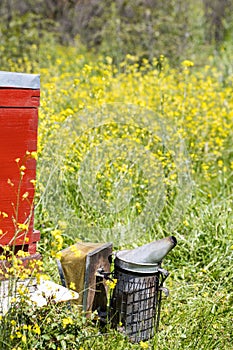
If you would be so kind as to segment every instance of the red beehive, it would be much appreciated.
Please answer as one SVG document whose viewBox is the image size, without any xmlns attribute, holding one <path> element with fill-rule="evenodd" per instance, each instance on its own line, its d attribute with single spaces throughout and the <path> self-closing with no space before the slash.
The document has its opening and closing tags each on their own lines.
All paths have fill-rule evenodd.
<svg viewBox="0 0 233 350">
<path fill-rule="evenodd" d="M 16 247 L 32 254 L 36 254 L 36 243 L 40 237 L 39 231 L 34 231 L 33 226 L 34 217 L 33 202 L 35 189 L 36 167 L 37 134 L 38 124 L 38 111 L 40 96 L 40 82 L 39 75 L 5 72 L 0 72 L 0 247 L 7 245 Z"/>
</svg>

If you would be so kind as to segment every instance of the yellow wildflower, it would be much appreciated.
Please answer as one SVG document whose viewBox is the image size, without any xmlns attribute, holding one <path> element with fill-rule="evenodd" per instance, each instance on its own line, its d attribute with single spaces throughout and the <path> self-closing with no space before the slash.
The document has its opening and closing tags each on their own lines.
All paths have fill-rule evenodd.
<svg viewBox="0 0 233 350">
<path fill-rule="evenodd" d="M 149 347 L 148 343 L 141 341 L 140 342 L 141 349 L 149 349 Z"/>
<path fill-rule="evenodd" d="M 74 253 L 75 257 L 80 257 L 81 255 L 81 251 L 74 245 L 73 244 L 70 248 L 70 251 Z"/>
<path fill-rule="evenodd" d="M 31 183 L 35 186 L 36 184 L 36 180 L 35 179 L 31 179 L 30 182 Z"/>
<path fill-rule="evenodd" d="M 41 330 L 38 324 L 36 323 L 33 328 L 33 332 L 36 334 L 40 335 L 41 334 Z"/>
<path fill-rule="evenodd" d="M 67 317 L 67 318 L 62 319 L 63 328 L 66 328 L 69 324 L 72 325 L 73 323 L 73 321 L 71 317 Z"/>
<path fill-rule="evenodd" d="M 23 334 L 21 339 L 24 344 L 25 342 L 26 344 L 27 340 L 25 333 L 24 336 Z"/>
<path fill-rule="evenodd" d="M 75 290 L 76 288 L 75 283 L 74 282 L 70 282 L 70 289 L 71 289 Z"/>
<path fill-rule="evenodd" d="M 20 230 L 24 231 L 25 229 L 25 231 L 28 230 L 28 224 L 22 223 L 18 223 L 17 225 Z"/>
<path fill-rule="evenodd" d="M 31 156 L 33 159 L 37 159 L 37 153 L 38 152 L 34 151 L 32 153 L 31 151 Z"/>
<path fill-rule="evenodd" d="M 111 279 L 113 280 L 108 280 L 107 279 L 106 284 L 109 288 L 111 290 L 115 288 L 117 281 L 117 279 Z"/>
<path fill-rule="evenodd" d="M 182 63 L 182 66 L 186 67 L 190 67 L 194 66 L 194 63 L 192 61 L 188 60 L 184 60 Z"/>
<path fill-rule="evenodd" d="M 29 196 L 29 192 L 25 192 L 22 196 L 22 198 L 23 200 L 27 198 Z"/>
</svg>

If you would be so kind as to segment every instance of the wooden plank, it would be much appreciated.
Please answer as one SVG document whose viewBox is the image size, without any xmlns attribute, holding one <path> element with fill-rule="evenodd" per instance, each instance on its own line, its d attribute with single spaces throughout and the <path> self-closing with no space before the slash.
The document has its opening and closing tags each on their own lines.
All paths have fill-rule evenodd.
<svg viewBox="0 0 233 350">
<path fill-rule="evenodd" d="M 0 241 L 0 245 L 4 246 L 5 245 L 13 246 L 28 245 L 33 244 L 35 243 L 33 235 L 33 223 L 32 221 L 28 229 L 27 233 L 23 232 L 18 233 L 17 237 L 13 237 L 15 236 L 11 233 L 6 232 L 2 235 L 1 236 Z"/>
<path fill-rule="evenodd" d="M 7 181 L 1 181 L 1 178 L 0 181 L 0 204 L 6 200 L 7 200 L 11 202 L 16 202 L 18 196 L 20 200 L 20 201 L 24 202 L 24 201 L 28 202 L 29 199 L 33 199 L 35 191 L 34 187 L 33 186 L 29 181 L 25 182 L 24 180 L 21 184 L 19 181 L 14 181 L 14 187 L 12 184 L 12 186 L 7 183 Z"/>
<path fill-rule="evenodd" d="M 21 262 L 22 260 L 22 265 L 26 267 L 30 268 L 30 267 L 29 263 L 34 260 L 36 265 L 36 261 L 41 260 L 41 256 L 39 253 L 35 253 L 37 254 L 30 255 L 24 258 L 20 258 Z M 2 281 L 6 279 L 4 275 L 4 272 L 6 272 L 9 266 L 10 268 L 11 264 L 11 261 L 6 260 L 2 260 L 1 262 L 0 260 L 0 285 L 2 285 Z M 39 273 L 41 269 L 40 268 L 41 265 L 40 264 L 36 266 L 35 265 L 35 269 L 38 270 Z"/>
<path fill-rule="evenodd" d="M 30 129 L 37 129 L 37 124 L 38 120 L 37 119 L 38 113 L 38 109 L 36 108 L 26 108 L 14 107 L 14 106 L 9 108 L 0 106 L 0 122 L 5 124 L 2 125 L 13 127 L 16 125 L 21 125 L 25 126 L 28 124 Z M 1 100 L 0 103 L 1 105 Z"/>
<path fill-rule="evenodd" d="M 0 107 L 37 107 L 39 106 L 40 98 L 40 90 L 29 89 L 9 88 L 0 88 Z"/>
</svg>

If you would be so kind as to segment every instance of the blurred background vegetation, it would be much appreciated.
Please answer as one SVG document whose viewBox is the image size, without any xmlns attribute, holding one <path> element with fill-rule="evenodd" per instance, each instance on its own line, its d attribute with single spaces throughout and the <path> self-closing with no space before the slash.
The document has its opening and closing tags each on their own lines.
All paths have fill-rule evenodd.
<svg viewBox="0 0 233 350">
<path fill-rule="evenodd" d="M 166 261 L 166 268 L 173 273 L 168 280 L 167 285 L 171 291 L 171 298 L 164 306 L 158 340 L 160 349 L 227 350 L 232 348 L 232 307 L 233 303 L 232 284 L 232 189 L 233 167 L 232 139 L 233 9 L 233 0 L 40 0 L 0 0 L 0 60 L 1 70 L 41 73 L 43 86 L 41 99 L 39 143 L 38 176 L 37 228 L 41 230 L 42 236 L 40 247 L 48 274 L 57 278 L 57 269 L 50 249 L 55 242 L 50 231 L 59 229 L 66 245 L 71 243 L 71 232 L 77 232 L 77 215 L 72 205 L 68 206 L 65 200 L 71 181 L 64 181 L 67 170 L 61 166 L 73 151 L 83 150 L 88 153 L 94 134 L 87 135 L 86 149 L 82 148 L 82 140 L 69 136 L 87 129 L 96 110 L 102 113 L 103 102 L 121 101 L 121 108 L 117 108 L 117 116 L 121 114 L 125 119 L 126 103 L 149 105 L 162 120 L 164 116 L 169 126 L 175 123 L 176 130 L 186 139 L 197 185 L 187 208 L 187 220 L 180 224 L 179 247 Z M 89 342 L 95 342 L 96 349 L 139 349 L 139 345 L 128 344 L 118 336 L 94 334 L 85 329 L 86 339 L 78 333 L 79 340 L 88 342 L 86 349 L 90 349 Z M 51 325 L 38 321 L 44 327 L 37 348 L 44 348 L 43 338 L 48 348 L 48 333 L 54 349 L 54 339 L 70 342 L 62 327 L 62 316 L 56 312 L 59 317 Z M 90 233 L 95 234 L 88 204 L 84 200 L 81 209 L 88 216 L 77 238 L 90 239 Z M 153 231 L 141 236 L 141 244 L 151 239 Z M 120 75 L 122 64 L 127 54 L 126 74 Z M 0 336 L 5 342 L 8 335 L 2 331 Z M 166 218 L 164 214 L 162 223 L 166 229 Z M 195 74 L 189 61 L 194 61 Z M 89 219 L 90 227 L 88 234 L 86 223 Z M 83 160 L 75 155 L 77 164 Z M 90 114 L 89 106 L 96 106 Z M 152 62 L 158 62 L 155 71 Z M 170 141 L 176 144 L 174 134 Z M 187 67 L 180 64 L 185 59 Z M 22 345 L 29 349 L 30 343 Z M 132 63 L 132 72 L 128 67 Z"/>
<path fill-rule="evenodd" d="M 196 64 L 202 65 L 209 55 L 221 56 L 224 61 L 226 55 L 230 55 L 229 51 L 232 44 L 233 24 L 233 0 L 227 0 L 138 0 L 20 0 L 1 0 L 0 5 L 0 62 L 2 69 L 6 70 L 11 66 L 8 62 L 20 59 L 22 64 L 31 61 L 31 72 L 39 65 L 39 47 L 44 43 L 59 43 L 65 45 L 76 45 L 82 43 L 88 50 L 107 56 L 111 56 L 116 64 L 122 61 L 126 54 L 137 55 L 140 64 L 145 57 L 150 60 L 164 54 L 169 60 L 171 65 L 175 65 L 185 59 L 194 60 Z"/>
</svg>

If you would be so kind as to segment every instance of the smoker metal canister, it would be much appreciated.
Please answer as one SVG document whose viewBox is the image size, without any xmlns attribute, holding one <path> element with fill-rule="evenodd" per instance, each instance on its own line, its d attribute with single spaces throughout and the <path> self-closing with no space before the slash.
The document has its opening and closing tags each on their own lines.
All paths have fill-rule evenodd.
<svg viewBox="0 0 233 350">
<path fill-rule="evenodd" d="M 111 320 L 112 326 L 128 336 L 132 342 L 138 342 L 150 339 L 158 328 L 160 315 L 161 299 L 161 291 L 169 292 L 161 286 L 168 275 L 167 271 L 161 268 L 161 263 L 152 264 L 146 263 L 141 263 L 139 264 L 124 260 L 120 257 L 124 255 L 125 251 L 121 251 L 116 254 L 114 264 L 114 278 L 116 278 L 117 282 L 111 298 L 110 309 Z"/>
</svg>

